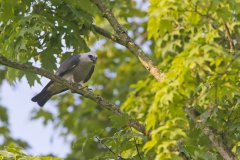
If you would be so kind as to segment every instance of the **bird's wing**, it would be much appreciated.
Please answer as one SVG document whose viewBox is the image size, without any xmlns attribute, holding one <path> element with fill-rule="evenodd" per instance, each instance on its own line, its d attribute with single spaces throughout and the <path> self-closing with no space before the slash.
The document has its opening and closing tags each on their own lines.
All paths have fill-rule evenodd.
<svg viewBox="0 0 240 160">
<path fill-rule="evenodd" d="M 90 70 L 88 74 L 84 80 L 84 83 L 88 81 L 91 77 L 94 71 L 95 65 L 93 65 Z"/>
<path fill-rule="evenodd" d="M 80 60 L 80 58 L 79 60 L 80 55 L 74 55 L 70 57 L 63 62 L 58 69 L 55 74 L 58 76 L 62 76 L 63 75 L 67 72 L 71 70 L 75 67 L 76 67 Z"/>
</svg>

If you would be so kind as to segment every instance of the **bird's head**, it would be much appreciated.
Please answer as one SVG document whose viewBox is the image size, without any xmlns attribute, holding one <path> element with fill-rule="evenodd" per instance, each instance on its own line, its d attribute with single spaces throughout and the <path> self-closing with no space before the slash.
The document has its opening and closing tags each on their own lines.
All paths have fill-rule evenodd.
<svg viewBox="0 0 240 160">
<path fill-rule="evenodd" d="M 81 55 L 80 59 L 86 61 L 84 62 L 96 63 L 97 59 L 97 55 L 91 52 L 82 54 Z"/>
</svg>

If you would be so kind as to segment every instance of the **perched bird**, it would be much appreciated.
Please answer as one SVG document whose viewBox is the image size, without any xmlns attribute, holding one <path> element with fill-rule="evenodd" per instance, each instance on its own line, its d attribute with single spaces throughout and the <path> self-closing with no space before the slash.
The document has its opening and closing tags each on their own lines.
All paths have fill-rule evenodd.
<svg viewBox="0 0 240 160">
<path fill-rule="evenodd" d="M 74 55 L 65 60 L 56 71 L 55 75 L 59 76 L 65 79 L 70 82 L 73 82 L 82 84 L 86 82 L 90 79 L 92 74 L 94 70 L 95 64 L 97 60 L 97 55 L 91 52 L 87 52 L 89 53 L 86 53 Z M 69 88 L 67 88 L 61 84 L 58 83 L 51 80 L 42 90 L 42 91 L 31 99 L 33 102 L 37 102 L 41 107 L 54 95 L 58 94 L 67 90 Z"/>
</svg>

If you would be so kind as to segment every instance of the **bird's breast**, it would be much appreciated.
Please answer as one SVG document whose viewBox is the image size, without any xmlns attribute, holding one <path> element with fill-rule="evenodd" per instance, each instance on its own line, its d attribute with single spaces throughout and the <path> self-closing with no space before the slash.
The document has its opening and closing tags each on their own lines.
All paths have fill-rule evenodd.
<svg viewBox="0 0 240 160">
<path fill-rule="evenodd" d="M 92 64 L 84 63 L 86 64 L 82 63 L 81 65 L 81 63 L 75 67 L 73 71 L 73 76 L 74 82 L 79 83 L 79 82 L 83 82 L 89 73 L 92 66 Z"/>
</svg>

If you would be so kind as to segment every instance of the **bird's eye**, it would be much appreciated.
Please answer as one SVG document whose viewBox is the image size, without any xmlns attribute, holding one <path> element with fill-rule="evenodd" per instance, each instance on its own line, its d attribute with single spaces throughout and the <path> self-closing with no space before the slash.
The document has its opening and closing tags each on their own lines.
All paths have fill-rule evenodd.
<svg viewBox="0 0 240 160">
<path fill-rule="evenodd" d="M 88 56 L 91 60 L 93 57 L 93 55 L 88 55 Z"/>
</svg>

